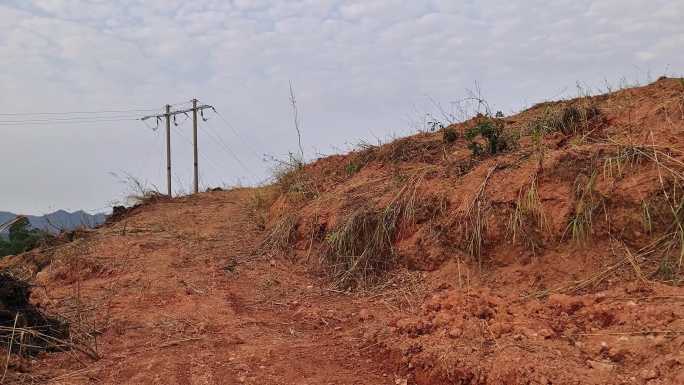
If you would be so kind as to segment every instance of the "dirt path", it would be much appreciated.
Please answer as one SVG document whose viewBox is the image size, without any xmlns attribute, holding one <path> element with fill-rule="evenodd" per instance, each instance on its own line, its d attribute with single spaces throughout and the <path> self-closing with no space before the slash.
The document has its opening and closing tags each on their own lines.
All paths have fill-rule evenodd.
<svg viewBox="0 0 684 385">
<path fill-rule="evenodd" d="M 93 362 L 59 352 L 37 363 L 31 372 L 48 383 L 159 384 L 394 384 L 396 378 L 365 352 L 361 342 L 364 330 L 358 307 L 347 297 L 321 289 L 321 285 L 294 265 L 265 256 L 252 256 L 259 237 L 241 205 L 247 194 L 244 190 L 206 194 L 187 199 L 153 205 L 125 220 L 100 231 L 89 239 L 75 244 L 72 248 L 79 262 L 66 265 L 57 258 L 42 278 L 48 295 L 36 293 L 36 299 L 49 309 L 70 314 L 70 318 L 82 319 L 84 330 L 99 329 L 102 333 L 97 339 L 97 349 L 102 358 Z"/>
</svg>

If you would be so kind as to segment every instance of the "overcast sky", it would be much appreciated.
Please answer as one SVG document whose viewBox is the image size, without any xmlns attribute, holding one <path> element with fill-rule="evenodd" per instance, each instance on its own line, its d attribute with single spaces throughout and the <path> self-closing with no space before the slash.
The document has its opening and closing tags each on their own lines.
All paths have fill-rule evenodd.
<svg viewBox="0 0 684 385">
<path fill-rule="evenodd" d="M 101 211 L 113 200 L 121 199 L 128 189 L 110 173 L 131 175 L 162 188 L 164 184 L 163 130 L 156 131 L 133 119 L 147 112 L 132 109 L 160 109 L 165 103 L 180 104 L 194 97 L 215 106 L 224 119 L 209 112 L 200 128 L 201 178 L 204 185 L 259 183 L 267 177 L 270 164 L 262 160 L 264 154 L 282 157 L 298 148 L 288 100 L 288 83 L 293 82 L 303 119 L 303 141 L 307 158 L 342 151 L 360 140 L 377 141 L 413 132 L 426 113 L 436 113 L 432 99 L 447 110 L 477 84 L 492 108 L 508 113 L 543 100 L 574 95 L 577 82 L 593 89 L 610 84 L 648 82 L 663 74 L 684 74 L 684 1 L 660 0 L 457 1 L 453 0 L 285 0 L 117 0 L 0 0 L 0 176 L 0 210 L 38 214 L 59 209 Z M 191 124 L 182 117 L 173 131 L 174 190 L 191 188 Z M 123 113 L 87 115 L 35 115 L 46 112 L 100 111 L 127 110 Z M 69 119 L 93 116 L 100 120 L 71 125 Z"/>
</svg>

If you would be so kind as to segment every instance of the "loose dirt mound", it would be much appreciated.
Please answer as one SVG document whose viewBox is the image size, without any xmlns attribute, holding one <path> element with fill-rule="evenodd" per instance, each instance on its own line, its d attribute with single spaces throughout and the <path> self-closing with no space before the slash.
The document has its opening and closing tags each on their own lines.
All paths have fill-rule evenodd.
<svg viewBox="0 0 684 385">
<path fill-rule="evenodd" d="M 512 117 L 485 113 L 463 123 L 378 146 L 364 146 L 353 152 L 279 170 L 277 183 L 269 187 L 205 193 L 186 198 L 154 202 L 126 213 L 122 218 L 64 246 L 2 260 L 3 265 L 37 280 L 46 290 L 33 293 L 32 301 L 71 320 L 91 341 L 99 361 L 75 354 L 51 354 L 32 365 L 23 379 L 54 383 L 287 384 L 684 384 L 684 290 L 680 287 L 684 236 L 684 83 L 679 79 L 661 79 L 654 84 L 595 97 L 541 104 Z"/>
</svg>

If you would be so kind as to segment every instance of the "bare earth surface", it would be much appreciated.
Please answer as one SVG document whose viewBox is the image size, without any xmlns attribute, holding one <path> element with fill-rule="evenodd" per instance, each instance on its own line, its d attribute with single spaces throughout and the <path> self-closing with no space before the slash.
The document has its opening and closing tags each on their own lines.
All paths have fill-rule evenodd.
<svg viewBox="0 0 684 385">
<path fill-rule="evenodd" d="M 74 246 L 81 262 L 65 267 L 56 262 L 44 274 L 50 277 L 45 291 L 36 291 L 36 300 L 50 310 L 82 314 L 84 323 L 96 325 L 104 331 L 97 339 L 97 351 L 102 358 L 96 361 L 59 353 L 41 360 L 31 368 L 31 376 L 45 383 L 158 384 L 384 384 L 396 383 L 392 373 L 384 371 L 377 359 L 363 353 L 357 306 L 345 296 L 320 289 L 320 285 L 288 262 L 253 255 L 258 238 L 240 206 L 247 192 L 235 191 L 207 194 L 184 200 L 154 205 L 118 224 L 99 231 L 90 239 Z"/>
</svg>

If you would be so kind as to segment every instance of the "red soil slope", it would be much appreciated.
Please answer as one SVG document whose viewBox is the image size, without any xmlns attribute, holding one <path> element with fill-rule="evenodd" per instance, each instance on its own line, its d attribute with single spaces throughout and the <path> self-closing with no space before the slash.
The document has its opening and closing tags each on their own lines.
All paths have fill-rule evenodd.
<svg viewBox="0 0 684 385">
<path fill-rule="evenodd" d="M 458 134 L 455 142 L 444 141 L 442 132 L 422 134 L 283 171 L 274 187 L 208 193 L 141 206 L 117 222 L 55 249 L 38 251 L 2 260 L 2 265 L 40 285 L 31 298 L 48 312 L 69 318 L 77 347 L 98 353 L 96 359 L 74 349 L 65 353 L 46 353 L 33 360 L 11 356 L 8 378 L 17 383 L 333 384 L 684 384 L 684 290 L 680 287 L 684 172 L 684 83 L 678 79 L 662 79 L 651 85 L 590 98 L 538 105 L 518 115 L 500 119 L 481 117 L 448 128 Z M 502 125 L 504 132 L 520 138 L 499 154 L 472 156 L 464 132 L 484 121 Z M 552 126 L 542 137 L 532 135 L 538 126 Z M 568 130 L 561 123 L 575 119 L 581 123 Z"/>
</svg>

